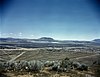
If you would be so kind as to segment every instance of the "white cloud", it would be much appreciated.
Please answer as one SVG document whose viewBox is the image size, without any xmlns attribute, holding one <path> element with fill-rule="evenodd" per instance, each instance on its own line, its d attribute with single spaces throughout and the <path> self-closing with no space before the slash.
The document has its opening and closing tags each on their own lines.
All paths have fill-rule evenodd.
<svg viewBox="0 0 100 77">
<path fill-rule="evenodd" d="M 1 33 L 0 31 L 0 35 L 1 37 Z"/>
<path fill-rule="evenodd" d="M 3 36 L 7 36 L 7 34 L 5 33 L 0 34 Z"/>
<path fill-rule="evenodd" d="M 19 36 L 22 36 L 22 33 L 20 31 Z"/>
<path fill-rule="evenodd" d="M 11 35 L 13 35 L 13 33 L 8 33 Z"/>
<path fill-rule="evenodd" d="M 32 38 L 34 35 L 31 35 Z"/>
<path fill-rule="evenodd" d="M 22 35 L 21 31 L 19 34 Z"/>
</svg>

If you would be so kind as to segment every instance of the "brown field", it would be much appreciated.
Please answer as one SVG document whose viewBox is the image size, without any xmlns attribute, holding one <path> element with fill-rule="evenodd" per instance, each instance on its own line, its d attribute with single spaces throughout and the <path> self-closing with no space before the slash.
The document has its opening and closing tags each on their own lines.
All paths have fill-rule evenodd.
<svg viewBox="0 0 100 77">
<path fill-rule="evenodd" d="M 73 61 L 77 61 L 81 63 L 85 63 L 90 66 L 93 64 L 93 62 L 98 60 L 98 58 L 100 55 L 99 53 L 93 52 L 88 52 L 84 50 L 84 52 L 78 51 L 78 52 L 61 49 L 51 49 L 43 48 L 39 48 L 37 49 L 0 49 L 0 60 L 3 61 L 16 61 L 25 60 L 29 61 L 34 60 L 42 60 L 51 61 L 62 60 L 67 57 L 71 60 Z M 47 71 L 47 69 L 46 68 L 39 73 L 21 72 L 11 72 L 3 73 L 4 75 L 5 76 L 1 75 L 3 77 L 98 77 L 96 76 L 95 75 L 94 69 L 91 69 L 91 67 L 89 67 L 89 70 L 87 71 L 83 71 L 73 70 L 69 72 L 62 72 L 60 73 L 52 71 Z"/>
<path fill-rule="evenodd" d="M 2 50 L 4 49 L 0 50 L 1 55 L 0 53 L 0 58 L 4 59 L 9 61 L 9 60 L 13 59 L 16 61 L 21 60 L 28 60 L 26 61 L 35 60 L 61 60 L 67 57 L 71 59 L 76 59 L 81 57 L 85 58 L 83 57 L 95 55 L 98 53 L 90 52 L 77 52 L 71 51 L 71 52 L 67 50 L 59 49 L 47 49 L 43 48 L 45 49 L 17 49 L 19 50 L 15 49 L 8 49 Z M 15 57 L 17 59 L 14 59 Z"/>
</svg>

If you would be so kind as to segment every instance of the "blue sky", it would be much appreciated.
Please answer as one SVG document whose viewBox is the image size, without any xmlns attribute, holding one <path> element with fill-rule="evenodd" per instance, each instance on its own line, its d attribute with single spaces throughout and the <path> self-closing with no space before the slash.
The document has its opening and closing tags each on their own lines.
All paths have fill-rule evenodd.
<svg viewBox="0 0 100 77">
<path fill-rule="evenodd" d="M 1 15 L 0 32 L 0 36 L 3 37 L 9 37 L 26 38 L 38 38 L 46 36 L 48 37 L 52 37 L 56 39 L 67 40 L 91 40 L 95 38 L 100 38 L 100 22 L 99 14 L 100 12 L 99 7 L 94 6 L 89 0 L 9 0 L 11 1 L 7 3 L 2 5 L 0 15 Z"/>
</svg>

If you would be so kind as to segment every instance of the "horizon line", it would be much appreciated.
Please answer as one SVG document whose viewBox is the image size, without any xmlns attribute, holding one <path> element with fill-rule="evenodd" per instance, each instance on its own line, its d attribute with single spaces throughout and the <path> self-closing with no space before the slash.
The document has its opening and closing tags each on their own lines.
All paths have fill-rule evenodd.
<svg viewBox="0 0 100 77">
<path fill-rule="evenodd" d="M 97 38 L 91 39 L 89 40 L 89 39 L 57 39 L 52 37 L 49 37 L 48 36 L 46 38 L 51 38 L 55 40 L 60 40 L 60 41 L 92 41 Z M 39 39 L 43 37 L 39 37 L 39 38 L 28 38 L 28 37 L 0 37 L 0 38 L 13 38 L 13 39 Z M 97 39 L 99 39 L 98 37 Z M 43 36 L 44 37 L 44 36 Z"/>
</svg>

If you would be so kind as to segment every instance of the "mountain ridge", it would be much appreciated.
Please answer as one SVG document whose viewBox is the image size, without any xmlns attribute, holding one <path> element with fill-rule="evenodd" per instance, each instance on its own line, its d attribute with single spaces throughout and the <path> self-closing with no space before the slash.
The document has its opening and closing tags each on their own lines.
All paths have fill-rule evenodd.
<svg viewBox="0 0 100 77">
<path fill-rule="evenodd" d="M 37 39 L 33 39 L 21 38 L 0 38 L 0 42 L 30 42 L 35 41 L 33 42 L 38 41 L 39 42 L 40 41 L 53 42 L 60 42 L 64 43 L 69 42 L 80 43 L 84 42 L 85 43 L 95 42 L 96 43 L 100 43 L 100 39 L 96 39 L 88 41 L 84 41 L 76 40 L 56 40 L 50 37 L 42 37 Z"/>
</svg>

